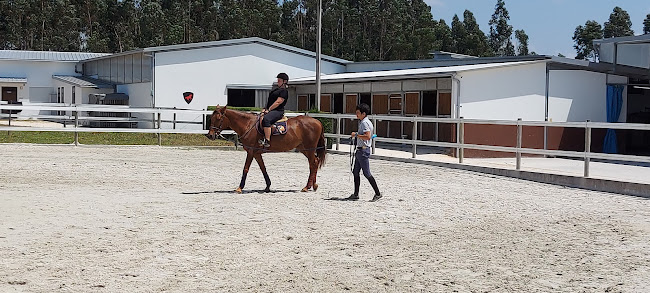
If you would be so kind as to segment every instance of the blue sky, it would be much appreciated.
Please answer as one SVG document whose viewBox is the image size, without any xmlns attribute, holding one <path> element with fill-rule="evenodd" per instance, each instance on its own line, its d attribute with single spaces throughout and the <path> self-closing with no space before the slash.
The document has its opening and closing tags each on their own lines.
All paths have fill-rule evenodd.
<svg viewBox="0 0 650 293">
<path fill-rule="evenodd" d="M 510 15 L 510 24 L 516 29 L 524 29 L 529 37 L 529 50 L 543 55 L 555 55 L 561 53 L 570 58 L 574 58 L 576 54 L 572 38 L 575 28 L 579 25 L 584 25 L 587 20 L 594 20 L 603 25 L 616 5 L 627 11 L 630 15 L 635 35 L 642 35 L 643 21 L 650 12 L 650 1 L 646 0 L 544 0 L 540 1 L 522 0 L 505 0 L 506 7 Z M 463 11 L 467 9 L 473 12 L 482 30 L 487 33 L 489 32 L 489 20 L 494 12 L 494 7 L 498 0 L 423 0 L 431 6 L 434 19 L 444 19 L 449 26 L 455 13 L 462 19 Z"/>
</svg>

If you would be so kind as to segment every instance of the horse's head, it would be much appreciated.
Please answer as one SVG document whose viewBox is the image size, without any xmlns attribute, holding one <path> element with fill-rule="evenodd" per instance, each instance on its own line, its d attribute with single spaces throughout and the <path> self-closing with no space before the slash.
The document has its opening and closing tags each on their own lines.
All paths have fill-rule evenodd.
<svg viewBox="0 0 650 293">
<path fill-rule="evenodd" d="M 208 134 L 206 134 L 206 137 L 211 140 L 215 140 L 219 136 L 221 135 L 221 131 L 229 127 L 227 120 L 225 116 L 226 106 L 221 107 L 217 106 L 210 118 L 210 125 Z"/>
</svg>

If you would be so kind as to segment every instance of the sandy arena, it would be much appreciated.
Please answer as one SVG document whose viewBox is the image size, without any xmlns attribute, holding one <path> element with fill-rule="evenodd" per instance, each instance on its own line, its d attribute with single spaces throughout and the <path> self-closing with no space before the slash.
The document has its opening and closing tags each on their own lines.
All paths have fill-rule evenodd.
<svg viewBox="0 0 650 293">
<path fill-rule="evenodd" d="M 243 196 L 232 192 L 239 182 L 246 153 L 208 149 L 154 147 L 52 146 L 1 144 L 2 170 L 0 177 L 0 292 L 459 292 L 650 292 L 650 202 L 640 198 L 567 188 L 437 167 L 373 160 L 370 165 L 385 197 L 375 204 L 367 201 L 373 196 L 368 182 L 362 178 L 361 202 L 329 200 L 349 196 L 353 186 L 347 156 L 331 155 L 318 175 L 319 191 L 306 193 L 298 192 L 306 184 L 308 168 L 305 157 L 295 152 L 264 155 L 275 193 L 263 194 L 264 181 L 257 164 L 253 163 Z"/>
</svg>

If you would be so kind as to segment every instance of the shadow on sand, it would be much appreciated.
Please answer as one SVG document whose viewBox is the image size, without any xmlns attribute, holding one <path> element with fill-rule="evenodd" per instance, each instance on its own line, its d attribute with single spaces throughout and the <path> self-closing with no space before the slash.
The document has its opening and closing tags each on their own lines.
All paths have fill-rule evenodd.
<svg viewBox="0 0 650 293">
<path fill-rule="evenodd" d="M 271 190 L 267 192 L 263 190 L 244 190 L 243 189 L 242 194 L 251 194 L 256 193 L 260 194 L 269 193 L 297 193 L 301 190 Z M 209 194 L 223 193 L 228 194 L 228 193 L 235 194 L 234 189 L 232 190 L 222 190 L 208 191 L 186 192 L 181 192 L 181 194 L 188 195 Z"/>
</svg>

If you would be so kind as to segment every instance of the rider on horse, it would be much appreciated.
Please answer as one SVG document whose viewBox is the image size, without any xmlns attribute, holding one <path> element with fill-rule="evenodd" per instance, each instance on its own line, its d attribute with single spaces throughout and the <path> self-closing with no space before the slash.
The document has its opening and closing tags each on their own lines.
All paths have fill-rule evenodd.
<svg viewBox="0 0 650 293">
<path fill-rule="evenodd" d="M 259 141 L 260 145 L 267 148 L 270 147 L 271 125 L 282 118 L 284 115 L 284 108 L 288 99 L 288 94 L 287 85 L 289 78 L 286 73 L 279 73 L 277 76 L 277 83 L 278 87 L 273 89 L 269 94 L 269 95 L 266 107 L 262 111 L 263 118 L 262 119 L 262 124 L 264 131 L 264 138 Z"/>
</svg>

